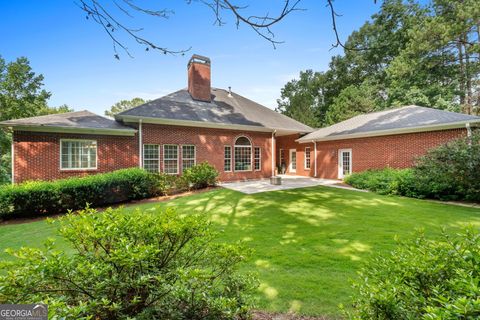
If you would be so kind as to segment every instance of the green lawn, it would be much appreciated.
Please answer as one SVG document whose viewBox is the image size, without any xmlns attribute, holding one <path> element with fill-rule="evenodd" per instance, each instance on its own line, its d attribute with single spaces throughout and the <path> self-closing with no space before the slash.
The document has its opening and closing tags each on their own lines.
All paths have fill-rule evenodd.
<svg viewBox="0 0 480 320">
<path fill-rule="evenodd" d="M 359 267 L 373 253 L 387 251 L 393 247 L 395 234 L 404 239 L 410 237 L 415 228 L 423 227 L 430 237 L 438 236 L 442 226 L 447 227 L 449 232 L 455 232 L 460 227 L 467 224 L 480 225 L 480 210 L 405 198 L 382 196 L 375 194 L 323 187 L 308 188 L 247 195 L 224 189 L 219 189 L 158 204 L 145 204 L 137 206 L 147 210 L 155 205 L 176 207 L 186 214 L 196 212 L 208 215 L 221 233 L 221 240 L 228 241 L 244 240 L 255 250 L 255 254 L 244 268 L 258 271 L 261 283 L 258 294 L 260 308 L 277 311 L 296 311 L 300 313 L 333 315 L 338 314 L 338 303 L 348 304 L 350 292 L 349 279 L 354 278 Z M 0 226 L 0 248 L 40 245 L 45 238 L 55 235 L 55 226 L 41 221 L 24 224 Z M 67 248 L 66 244 L 59 242 L 63 248 Z M 126 211 L 135 209 L 129 206 Z"/>
</svg>

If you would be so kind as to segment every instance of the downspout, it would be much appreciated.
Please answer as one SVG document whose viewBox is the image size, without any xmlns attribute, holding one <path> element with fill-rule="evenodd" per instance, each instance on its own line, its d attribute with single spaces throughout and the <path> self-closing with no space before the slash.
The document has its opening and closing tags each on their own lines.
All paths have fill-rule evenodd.
<svg viewBox="0 0 480 320">
<path fill-rule="evenodd" d="M 139 132 L 138 130 L 139 136 L 139 168 L 143 168 L 143 164 L 142 145 L 142 119 L 140 119 L 139 122 Z"/>
<path fill-rule="evenodd" d="M 317 177 L 317 148 L 316 141 L 312 140 L 312 141 L 314 144 L 314 177 Z"/>
<path fill-rule="evenodd" d="M 15 182 L 15 176 L 14 178 L 15 170 L 15 162 L 14 145 L 13 132 L 12 135 L 11 152 L 11 181 L 13 185 Z"/>
<path fill-rule="evenodd" d="M 466 126 L 467 134 L 468 144 L 471 145 L 472 130 L 471 129 L 470 123 L 466 123 L 465 126 Z"/>
<path fill-rule="evenodd" d="M 275 141 L 275 137 L 276 131 L 275 129 L 272 133 L 271 150 L 271 175 L 272 177 L 275 176 Z"/>
</svg>

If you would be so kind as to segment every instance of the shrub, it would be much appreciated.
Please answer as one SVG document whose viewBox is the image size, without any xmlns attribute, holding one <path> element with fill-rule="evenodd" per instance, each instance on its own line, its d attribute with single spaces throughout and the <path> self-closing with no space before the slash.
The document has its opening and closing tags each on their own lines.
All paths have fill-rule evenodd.
<svg viewBox="0 0 480 320">
<path fill-rule="evenodd" d="M 77 210 L 85 207 L 87 203 L 93 206 L 105 206 L 110 204 L 149 197 L 157 195 L 157 181 L 155 176 L 139 168 L 130 168 L 107 173 L 78 178 L 77 177 L 54 181 L 38 181 L 0 187 L 0 218 L 13 218 L 23 216 L 32 216 L 42 214 L 55 214 L 64 213 L 70 210 Z"/>
<path fill-rule="evenodd" d="M 345 182 L 356 188 L 369 190 L 380 194 L 401 195 L 413 195 L 414 192 L 411 186 L 413 179 L 413 173 L 411 169 L 400 169 L 384 168 L 386 169 L 374 170 L 368 170 L 350 175 L 345 178 Z"/>
<path fill-rule="evenodd" d="M 472 229 L 454 237 L 450 237 L 444 233 L 440 241 L 427 240 L 422 233 L 413 241 L 401 243 L 395 250 L 384 256 L 379 256 L 371 261 L 361 270 L 359 280 L 354 283 L 355 294 L 353 302 L 353 311 L 347 314 L 351 319 L 480 319 L 480 293 L 479 289 L 480 265 L 480 234 Z"/>
<path fill-rule="evenodd" d="M 183 175 L 187 183 L 195 189 L 206 188 L 206 187 L 215 185 L 217 181 L 218 175 L 219 174 L 217 170 L 207 162 L 203 162 L 183 171 Z"/>
<path fill-rule="evenodd" d="M 58 318 L 131 319 L 241 319 L 247 317 L 251 304 L 250 295 L 258 285 L 256 279 L 251 275 L 238 273 L 237 267 L 245 258 L 245 249 L 239 245 L 219 244 L 205 219 L 195 215 L 180 216 L 173 208 L 163 212 L 158 208 L 148 214 L 138 210 L 132 213 L 126 213 L 118 209 L 108 209 L 102 214 L 88 208 L 76 215 L 69 214 L 60 219 L 59 233 L 74 249 L 74 254 L 67 254 L 62 250 L 56 250 L 53 242 L 47 243 L 45 249 L 23 248 L 17 251 L 8 250 L 17 259 L 2 263 L 7 272 L 0 274 L 0 303 L 30 303 L 34 301 L 49 303 L 50 316 Z"/>
<path fill-rule="evenodd" d="M 422 197 L 434 198 L 444 200 L 461 200 L 480 201 L 480 133 L 473 133 L 471 140 L 464 138 L 452 141 L 437 148 L 431 150 L 424 156 L 418 159 L 414 167 L 415 183 L 415 188 Z"/>
</svg>

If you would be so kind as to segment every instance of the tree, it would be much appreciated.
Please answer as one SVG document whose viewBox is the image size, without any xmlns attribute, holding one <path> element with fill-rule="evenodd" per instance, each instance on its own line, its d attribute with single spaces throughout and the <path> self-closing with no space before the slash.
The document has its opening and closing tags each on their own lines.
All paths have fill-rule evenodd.
<svg viewBox="0 0 480 320">
<path fill-rule="evenodd" d="M 105 115 L 112 117 L 114 117 L 114 115 L 119 113 L 130 109 L 148 102 L 148 101 L 138 97 L 136 97 L 130 100 L 122 100 L 118 102 L 111 106 L 110 110 L 105 110 Z"/>
<path fill-rule="evenodd" d="M 326 122 L 329 124 L 334 124 L 351 118 L 357 115 L 373 112 L 381 109 L 381 97 L 378 96 L 378 89 L 376 86 L 363 83 L 359 86 L 352 85 L 341 91 L 339 95 L 334 99 L 326 115 Z"/>
<path fill-rule="evenodd" d="M 135 4 L 130 0 L 122 0 L 112 3 L 100 0 L 80 0 L 78 4 L 79 8 L 85 12 L 87 20 L 91 20 L 98 24 L 105 32 L 112 41 L 115 58 L 120 59 L 118 48 L 122 49 L 127 55 L 131 56 L 130 52 L 120 34 L 131 38 L 138 44 L 144 47 L 146 51 L 153 50 L 158 51 L 164 54 L 183 54 L 191 48 L 184 49 L 173 50 L 161 45 L 156 44 L 155 42 L 146 38 L 141 35 L 142 28 L 131 27 L 124 23 L 122 18 L 132 18 L 137 14 L 141 14 L 166 19 L 170 17 L 174 14 L 173 10 L 167 9 L 151 9 L 144 6 Z M 199 3 L 210 8 L 213 14 L 215 25 L 222 26 L 226 24 L 226 20 L 225 16 L 229 14 L 233 15 L 236 26 L 244 25 L 250 28 L 258 35 L 271 43 L 274 47 L 282 41 L 276 40 L 271 28 L 276 24 L 281 21 L 293 11 L 301 10 L 298 6 L 301 0 L 285 0 L 277 15 L 263 14 L 255 14 L 244 11 L 249 7 L 243 4 L 237 4 L 232 0 L 206 0 L 198 1 L 186 0 L 186 4 Z"/>
<path fill-rule="evenodd" d="M 295 79 L 287 83 L 281 91 L 281 99 L 277 100 L 278 107 L 276 111 L 280 112 L 298 121 L 313 127 L 318 127 L 322 124 L 324 104 L 322 97 L 322 88 L 323 74 L 310 70 L 300 72 L 300 76 L 298 80 Z"/>
<path fill-rule="evenodd" d="M 27 58 L 23 57 L 18 58 L 14 61 L 7 63 L 0 55 L 0 121 L 36 116 L 54 113 L 60 113 L 72 111 L 69 107 L 65 105 L 54 108 L 48 106 L 47 102 L 52 94 L 43 89 L 43 75 L 38 75 L 33 71 Z M 0 164 L 2 168 L 0 171 L 0 184 L 10 181 L 10 167 L 11 137 L 10 133 L 4 130 L 0 130 Z"/>
</svg>

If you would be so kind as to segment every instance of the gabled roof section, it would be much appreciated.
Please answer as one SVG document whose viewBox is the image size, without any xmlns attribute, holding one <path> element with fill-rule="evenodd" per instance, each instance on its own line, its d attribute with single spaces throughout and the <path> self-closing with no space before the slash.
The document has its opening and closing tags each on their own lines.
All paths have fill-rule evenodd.
<svg viewBox="0 0 480 320">
<path fill-rule="evenodd" d="M 233 92 L 231 94 L 226 90 L 216 88 L 212 88 L 211 92 L 212 96 L 212 102 L 205 102 L 192 99 L 187 90 L 183 89 L 116 115 L 115 118 L 126 122 L 138 122 L 141 118 L 143 122 L 164 123 L 193 126 L 212 127 L 223 127 L 233 129 L 245 129 L 249 128 L 253 130 L 266 131 L 271 131 L 276 130 L 284 132 L 284 134 L 297 132 L 304 133 L 314 131 L 310 127 L 259 104 Z"/>
<path fill-rule="evenodd" d="M 396 134 L 414 132 L 442 130 L 465 127 L 466 123 L 480 123 L 480 117 L 430 108 L 412 105 L 373 113 L 360 115 L 328 127 L 322 128 L 310 133 L 296 141 L 302 142 L 323 141 L 364 137 Z"/>
<path fill-rule="evenodd" d="M 5 127 L 11 127 L 15 130 L 22 131 L 54 132 L 65 133 L 105 134 L 106 135 L 126 135 L 133 136 L 137 130 L 123 125 L 116 121 L 97 115 L 88 111 L 82 111 L 48 115 L 19 119 L 11 120 L 0 122 L 0 126 Z"/>
</svg>

